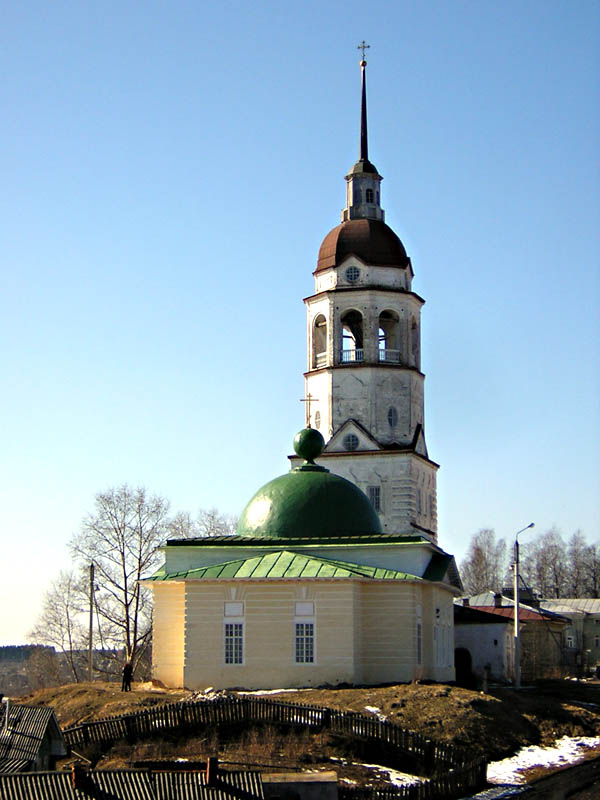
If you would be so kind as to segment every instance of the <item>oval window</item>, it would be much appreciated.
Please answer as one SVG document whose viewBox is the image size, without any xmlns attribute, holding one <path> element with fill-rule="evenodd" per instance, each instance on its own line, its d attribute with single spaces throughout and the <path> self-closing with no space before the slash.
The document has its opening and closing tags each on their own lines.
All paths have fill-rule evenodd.
<svg viewBox="0 0 600 800">
<path fill-rule="evenodd" d="M 321 416 L 320 411 L 316 411 L 315 416 L 315 425 L 318 430 L 320 428 L 321 420 Z"/>
<path fill-rule="evenodd" d="M 351 266 L 346 269 L 345 273 L 346 279 L 350 282 L 354 282 L 359 279 L 360 274 L 360 270 L 355 266 Z"/>
<path fill-rule="evenodd" d="M 349 451 L 353 451 L 357 449 L 359 444 L 359 440 L 357 436 L 353 433 L 349 433 L 344 436 L 343 443 L 345 449 Z"/>
<path fill-rule="evenodd" d="M 391 427 L 396 427 L 398 420 L 398 415 L 397 411 L 395 407 L 390 407 L 388 411 L 388 422 Z"/>
</svg>

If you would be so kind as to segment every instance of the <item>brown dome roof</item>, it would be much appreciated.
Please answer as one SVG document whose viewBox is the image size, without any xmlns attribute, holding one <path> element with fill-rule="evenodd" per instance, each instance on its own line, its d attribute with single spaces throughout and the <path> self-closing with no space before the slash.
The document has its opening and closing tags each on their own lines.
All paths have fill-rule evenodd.
<svg viewBox="0 0 600 800">
<path fill-rule="evenodd" d="M 330 231 L 324 239 L 320 247 L 316 272 L 338 265 L 349 255 L 354 254 L 367 264 L 382 266 L 406 267 L 408 263 L 407 255 L 403 244 L 390 227 L 380 220 L 360 218 L 344 222 Z"/>
</svg>

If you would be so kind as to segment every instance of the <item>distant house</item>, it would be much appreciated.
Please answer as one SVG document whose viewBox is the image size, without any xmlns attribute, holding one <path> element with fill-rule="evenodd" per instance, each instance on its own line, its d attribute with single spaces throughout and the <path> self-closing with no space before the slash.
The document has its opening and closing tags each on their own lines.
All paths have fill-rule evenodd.
<svg viewBox="0 0 600 800">
<path fill-rule="evenodd" d="M 510 641 L 514 636 L 514 603 L 511 597 L 490 591 L 458 601 L 464 607 L 481 612 L 489 618 L 480 617 L 478 623 L 459 616 L 461 612 L 455 613 L 455 648 L 459 659 L 465 656 L 459 650 L 465 650 L 470 654 L 474 675 L 482 677 L 488 664 L 491 678 L 509 681 L 513 680 L 514 643 Z M 569 623 L 565 617 L 555 612 L 520 604 L 519 611 L 521 646 L 521 673 L 523 680 L 558 677 L 565 673 L 564 632 Z M 497 636 L 493 632 L 493 619 L 497 620 L 496 626 Z"/>
<path fill-rule="evenodd" d="M 454 608 L 454 634 L 456 679 L 459 684 L 467 686 L 482 682 L 485 678 L 499 682 L 512 680 L 514 661 L 514 639 L 513 624 L 510 619 L 490 613 L 490 609 L 475 608 L 456 604 Z"/>
<path fill-rule="evenodd" d="M 568 666 L 572 672 L 582 675 L 597 671 L 600 666 L 600 599 L 585 598 L 579 599 L 573 598 L 563 599 L 544 599 L 540 601 L 544 609 L 554 612 L 568 619 L 569 623 L 564 632 L 564 643 Z"/>
<path fill-rule="evenodd" d="M 88 800 L 168 800 L 241 800 L 265 800 L 260 773 L 254 772 L 231 772 L 219 771 L 211 777 L 206 771 L 196 771 L 106 770 L 88 770 L 79 762 L 72 766 L 71 771 L 42 772 L 33 774 L 0 774 L 0 797 L 4 800 L 31 800 L 38 797 L 47 800 L 80 800 L 83 796 Z"/>
<path fill-rule="evenodd" d="M 36 772 L 55 769 L 57 758 L 67 755 L 67 749 L 59 726 L 52 708 L 14 704 L 4 699 L 0 707 L 0 773 Z M 7 796 L 0 792 L 0 798 Z"/>
</svg>

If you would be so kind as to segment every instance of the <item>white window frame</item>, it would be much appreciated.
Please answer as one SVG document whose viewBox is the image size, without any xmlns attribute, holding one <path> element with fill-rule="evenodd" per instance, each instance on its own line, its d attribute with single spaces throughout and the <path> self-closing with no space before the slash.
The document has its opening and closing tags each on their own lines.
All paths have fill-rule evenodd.
<svg viewBox="0 0 600 800">
<path fill-rule="evenodd" d="M 225 617 L 223 627 L 223 662 L 225 666 L 240 666 L 245 664 L 245 626 L 243 617 Z M 239 642 L 240 660 L 236 660 L 237 655 L 236 648 L 236 642 Z M 228 660 L 228 651 L 231 643 L 231 654 L 232 660 Z M 228 638 L 228 628 L 231 628 L 231 636 Z M 239 625 L 239 631 L 235 629 Z"/>
<path fill-rule="evenodd" d="M 310 601 L 300 601 L 295 603 L 295 608 L 293 636 L 293 663 L 298 666 L 313 666 L 317 663 L 316 642 L 316 630 L 315 609 L 314 602 Z M 299 625 L 311 625 L 312 629 L 310 633 L 310 637 L 312 641 L 312 660 L 298 660 Z M 303 638 L 306 637 L 306 629 L 302 633 Z M 303 655 L 306 651 L 306 642 L 303 649 Z"/>
<path fill-rule="evenodd" d="M 381 512 L 382 508 L 381 497 L 381 487 L 373 485 L 367 487 L 367 494 L 371 503 L 373 507 L 376 512 Z"/>
</svg>

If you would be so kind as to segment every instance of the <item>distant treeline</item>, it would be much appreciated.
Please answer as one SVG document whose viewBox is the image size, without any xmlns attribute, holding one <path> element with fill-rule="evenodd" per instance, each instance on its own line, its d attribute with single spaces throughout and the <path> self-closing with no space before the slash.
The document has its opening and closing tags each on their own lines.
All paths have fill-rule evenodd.
<svg viewBox="0 0 600 800">
<path fill-rule="evenodd" d="M 54 647 L 42 645 L 22 645 L 0 646 L 0 662 L 26 662 L 34 652 L 40 652 L 55 653 Z"/>
</svg>

